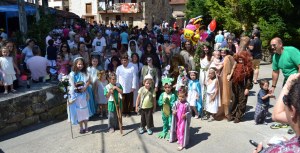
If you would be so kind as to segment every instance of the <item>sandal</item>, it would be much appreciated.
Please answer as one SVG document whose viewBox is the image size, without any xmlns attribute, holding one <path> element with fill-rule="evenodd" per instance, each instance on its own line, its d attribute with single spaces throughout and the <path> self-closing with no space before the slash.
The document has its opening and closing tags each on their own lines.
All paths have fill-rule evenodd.
<svg viewBox="0 0 300 153">
<path fill-rule="evenodd" d="M 295 133 L 293 129 L 289 129 L 287 133 L 290 134 L 294 134 Z"/>
<path fill-rule="evenodd" d="M 80 129 L 79 133 L 82 134 L 84 134 L 84 130 L 82 129 Z"/>
<path fill-rule="evenodd" d="M 269 127 L 272 129 L 287 128 L 289 125 L 288 124 L 276 123 L 272 125 Z"/>
<path fill-rule="evenodd" d="M 180 146 L 176 149 L 179 151 L 183 150 L 183 147 Z"/>
<path fill-rule="evenodd" d="M 273 124 L 269 127 L 272 129 L 278 129 L 282 127 L 282 124 L 278 123 L 274 123 L 276 124 Z"/>
</svg>

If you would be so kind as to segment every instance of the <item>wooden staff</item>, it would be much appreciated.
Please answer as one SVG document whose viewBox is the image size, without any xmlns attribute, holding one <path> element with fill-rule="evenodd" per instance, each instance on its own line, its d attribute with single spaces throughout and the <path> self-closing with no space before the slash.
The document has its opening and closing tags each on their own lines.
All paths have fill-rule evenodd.
<svg viewBox="0 0 300 153">
<path fill-rule="evenodd" d="M 70 106 L 72 103 L 73 102 L 69 102 L 69 98 L 71 98 L 69 96 L 68 89 L 66 86 L 65 88 L 67 95 L 67 106 L 69 111 L 70 121 L 70 127 L 72 139 L 75 138 L 73 136 L 72 123 L 71 117 L 72 117 L 71 113 Z"/>
<path fill-rule="evenodd" d="M 117 104 L 113 95 L 112 95 L 114 102 L 114 103 L 116 107 L 117 116 L 119 125 L 120 133 L 123 134 L 122 127 L 122 115 L 120 109 L 118 104 L 117 106 Z M 118 94 L 118 101 L 120 104 L 120 99 Z"/>
</svg>

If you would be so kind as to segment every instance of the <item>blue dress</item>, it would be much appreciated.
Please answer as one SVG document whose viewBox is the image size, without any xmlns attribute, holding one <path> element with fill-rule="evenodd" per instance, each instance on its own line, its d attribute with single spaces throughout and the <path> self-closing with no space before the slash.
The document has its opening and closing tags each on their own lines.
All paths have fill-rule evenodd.
<svg viewBox="0 0 300 153">
<path fill-rule="evenodd" d="M 199 80 L 189 80 L 188 85 L 188 94 L 187 101 L 189 102 L 190 106 L 195 106 L 199 114 L 200 113 L 202 112 L 202 101 L 201 86 Z M 198 95 L 198 100 L 197 98 Z"/>
<path fill-rule="evenodd" d="M 85 74 L 81 72 L 76 73 L 76 74 L 73 72 L 72 71 L 69 75 L 71 87 L 70 90 L 71 100 L 77 97 L 78 96 L 86 96 L 86 94 L 84 95 L 79 93 L 75 93 L 74 90 L 74 83 L 77 82 L 82 81 L 86 83 L 89 79 L 88 75 Z M 94 115 L 96 111 L 94 97 L 91 87 L 89 86 L 86 90 L 89 96 L 89 100 L 87 102 L 88 109 L 89 113 L 89 117 Z M 73 107 L 77 108 L 74 106 L 72 106 L 73 104 L 71 105 L 70 109 L 70 112 L 72 113 L 73 109 L 72 111 L 71 109 Z M 71 113 L 71 121 L 72 121 L 72 116 L 73 116 Z"/>
<path fill-rule="evenodd" d="M 88 80 L 88 76 L 83 73 L 80 72 L 78 73 L 71 72 L 69 75 L 69 82 L 70 84 L 68 100 L 71 101 L 75 101 L 67 108 L 68 110 L 68 117 L 72 124 L 76 125 L 79 122 L 83 120 L 88 120 L 89 116 L 88 102 L 86 100 L 87 92 L 79 93 L 75 92 L 75 83 L 80 81 L 85 82 L 89 81 Z"/>
</svg>

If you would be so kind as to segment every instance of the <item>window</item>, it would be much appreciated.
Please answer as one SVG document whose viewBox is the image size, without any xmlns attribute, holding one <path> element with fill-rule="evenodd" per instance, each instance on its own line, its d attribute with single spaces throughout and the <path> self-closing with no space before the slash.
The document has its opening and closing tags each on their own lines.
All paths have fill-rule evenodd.
<svg viewBox="0 0 300 153">
<path fill-rule="evenodd" d="M 86 14 L 91 14 L 92 12 L 92 4 L 90 3 L 86 3 Z"/>
<path fill-rule="evenodd" d="M 109 17 L 106 17 L 105 20 L 105 25 L 108 25 L 109 23 Z"/>
<path fill-rule="evenodd" d="M 121 21 L 121 16 L 120 15 L 116 15 L 116 22 Z"/>
<path fill-rule="evenodd" d="M 133 26 L 133 17 L 129 17 L 128 24 L 128 25 L 131 29 Z"/>
</svg>

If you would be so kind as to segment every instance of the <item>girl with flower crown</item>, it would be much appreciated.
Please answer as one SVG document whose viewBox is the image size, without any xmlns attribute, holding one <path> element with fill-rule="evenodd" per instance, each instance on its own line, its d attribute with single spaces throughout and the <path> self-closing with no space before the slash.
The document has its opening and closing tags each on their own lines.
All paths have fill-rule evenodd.
<svg viewBox="0 0 300 153">
<path fill-rule="evenodd" d="M 87 89 L 90 83 L 90 78 L 87 74 L 87 68 L 83 58 L 79 57 L 74 59 L 74 63 L 73 66 L 72 71 L 69 75 L 70 91 L 69 90 L 70 96 L 70 100 L 68 101 L 68 105 L 70 105 L 70 111 L 69 113 L 72 124 L 77 124 L 79 121 L 80 128 L 80 132 L 81 134 L 87 132 L 88 132 L 88 125 L 89 114 L 88 103 L 89 95 L 87 91 Z M 83 129 L 83 125 L 84 123 L 84 127 Z"/>
</svg>

